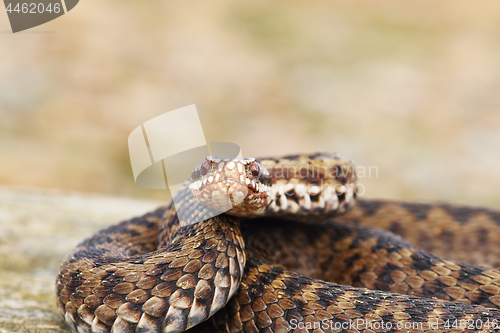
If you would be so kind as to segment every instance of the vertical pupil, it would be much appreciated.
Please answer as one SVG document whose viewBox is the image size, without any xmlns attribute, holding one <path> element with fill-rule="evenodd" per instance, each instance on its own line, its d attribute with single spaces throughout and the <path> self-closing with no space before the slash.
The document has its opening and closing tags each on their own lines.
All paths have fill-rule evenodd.
<svg viewBox="0 0 500 333">
<path fill-rule="evenodd" d="M 201 171 L 202 175 L 206 175 L 208 171 L 210 166 L 208 161 L 207 161 L 203 162 L 203 163 L 201 167 Z"/>
</svg>

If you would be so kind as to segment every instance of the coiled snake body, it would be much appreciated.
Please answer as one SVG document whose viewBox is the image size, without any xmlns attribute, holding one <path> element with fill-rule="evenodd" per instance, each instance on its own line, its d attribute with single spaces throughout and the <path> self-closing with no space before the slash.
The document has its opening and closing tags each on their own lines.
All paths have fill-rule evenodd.
<svg viewBox="0 0 500 333">
<path fill-rule="evenodd" d="M 500 271 L 491 267 L 500 266 L 500 212 L 482 208 L 369 200 L 362 200 L 350 211 L 356 201 L 354 167 L 350 162 L 334 154 L 314 154 L 265 159 L 225 159 L 208 157 L 193 173 L 193 180 L 186 183 L 168 206 L 103 230 L 79 244 L 64 260 L 57 281 L 58 307 L 68 325 L 78 332 L 293 332 L 500 332 Z M 394 234 L 403 235 L 412 245 Z M 442 259 L 437 254 L 455 259 Z"/>
</svg>

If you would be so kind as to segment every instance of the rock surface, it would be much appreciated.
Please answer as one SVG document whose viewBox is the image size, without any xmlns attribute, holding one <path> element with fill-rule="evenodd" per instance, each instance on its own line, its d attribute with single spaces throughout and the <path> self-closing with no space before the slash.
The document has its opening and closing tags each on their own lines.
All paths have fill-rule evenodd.
<svg viewBox="0 0 500 333">
<path fill-rule="evenodd" d="M 9 332 L 70 332 L 57 311 L 55 295 L 55 281 L 62 259 L 75 245 L 98 230 L 121 220 L 146 213 L 163 203 L 156 201 L 138 200 L 127 198 L 31 189 L 24 189 L 0 187 L 0 333 Z"/>
</svg>

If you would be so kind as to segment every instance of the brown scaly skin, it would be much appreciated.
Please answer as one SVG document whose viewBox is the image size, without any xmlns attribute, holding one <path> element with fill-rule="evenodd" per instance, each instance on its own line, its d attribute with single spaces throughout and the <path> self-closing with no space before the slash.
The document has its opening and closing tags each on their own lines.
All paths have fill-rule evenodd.
<svg viewBox="0 0 500 333">
<path fill-rule="evenodd" d="M 57 284 L 58 308 L 73 331 L 109 332 L 112 326 L 115 332 L 132 332 L 139 328 L 145 331 L 159 332 L 163 326 L 172 331 L 182 331 L 203 321 L 220 309 L 235 292 L 241 278 L 245 260 L 244 246 L 237 223 L 223 216 L 196 225 L 196 229 L 191 226 L 184 227 L 182 239 L 173 238 L 169 246 L 156 251 L 160 222 L 175 220 L 170 209 L 159 209 L 155 213 L 127 221 L 101 231 L 76 247 L 63 262 Z"/>
<path fill-rule="evenodd" d="M 322 224 L 312 226 L 285 220 L 278 221 L 267 219 L 257 222 L 249 228 L 248 223 L 242 222 L 242 232 L 248 253 L 257 253 L 268 262 L 280 263 L 295 272 L 316 278 L 341 284 L 415 296 L 482 305 L 492 308 L 500 308 L 500 271 L 494 269 L 446 260 L 415 247 L 389 232 L 378 229 L 326 220 Z M 301 245 L 308 244 L 307 248 Z"/>
<path fill-rule="evenodd" d="M 359 200 L 355 207 L 345 215 L 339 216 L 335 219 L 342 222 L 352 222 L 375 228 L 387 230 L 399 235 L 414 245 L 441 256 L 450 257 L 454 259 L 480 265 L 486 265 L 500 268 L 500 215 L 500 211 L 482 207 L 474 207 L 436 203 L 430 204 L 392 201 L 388 200 Z"/>
<path fill-rule="evenodd" d="M 321 219 L 321 213 L 306 225 L 279 217 L 262 220 L 239 218 L 222 215 L 194 225 L 178 219 L 172 205 L 145 216 L 127 221 L 102 231 L 80 244 L 63 262 L 57 284 L 58 304 L 61 313 L 74 331 L 114 332 L 151 331 L 181 331 L 209 317 L 207 321 L 193 327 L 189 332 L 339 332 L 332 327 L 346 328 L 344 332 L 405 331 L 407 327 L 413 327 L 412 332 L 499 332 L 500 313 L 498 309 L 500 284 L 500 274 L 497 270 L 458 263 L 422 251 L 388 232 L 346 223 L 353 222 L 380 227 L 391 223 L 387 229 L 406 235 L 416 235 L 422 247 L 443 249 L 428 235 L 447 235 L 448 226 L 452 225 L 453 237 L 458 237 L 479 219 L 492 221 L 486 228 L 494 236 L 500 232 L 498 213 L 482 209 L 458 208 L 444 224 L 440 218 L 443 206 L 370 201 L 363 201 L 359 207 L 344 216 L 328 220 Z M 198 219 L 209 213 L 209 209 L 196 206 L 189 193 L 182 193 L 179 202 L 193 210 Z M 283 192 L 279 194 L 282 204 L 285 194 L 288 204 L 279 209 L 287 216 L 295 200 L 302 204 L 308 202 L 296 193 Z M 309 210 L 321 204 L 316 195 L 317 187 L 309 195 Z M 325 163 L 325 155 L 317 154 L 308 158 L 311 163 Z M 340 211 L 349 205 L 345 194 L 339 193 Z M 483 306 L 434 300 L 405 294 L 459 301 Z M 284 158 L 285 164 L 292 164 L 303 156 Z M 480 236 L 484 242 L 484 230 L 467 236 Z M 227 305 L 211 316 L 221 306 L 236 292 Z M 243 273 L 241 267 L 245 264 L 245 253 L 249 257 Z M 275 241 L 267 235 L 275 232 Z M 494 246 L 493 239 L 488 237 L 489 245 Z M 382 289 L 374 291 L 355 287 Z M 457 243 L 452 249 L 461 249 Z"/>
</svg>

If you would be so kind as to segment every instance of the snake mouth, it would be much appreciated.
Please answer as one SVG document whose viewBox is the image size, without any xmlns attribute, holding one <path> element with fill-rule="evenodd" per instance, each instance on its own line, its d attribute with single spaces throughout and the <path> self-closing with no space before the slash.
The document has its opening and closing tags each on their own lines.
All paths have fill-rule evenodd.
<svg viewBox="0 0 500 333">
<path fill-rule="evenodd" d="M 248 194 L 252 194 L 255 192 L 244 185 L 241 182 L 230 179 L 220 181 L 207 184 L 203 184 L 205 181 L 199 180 L 190 185 L 191 191 L 199 203 L 210 208 L 223 212 L 230 210 L 244 201 Z"/>
</svg>

